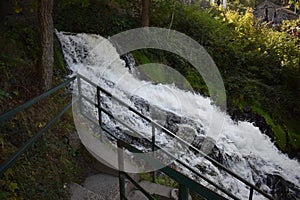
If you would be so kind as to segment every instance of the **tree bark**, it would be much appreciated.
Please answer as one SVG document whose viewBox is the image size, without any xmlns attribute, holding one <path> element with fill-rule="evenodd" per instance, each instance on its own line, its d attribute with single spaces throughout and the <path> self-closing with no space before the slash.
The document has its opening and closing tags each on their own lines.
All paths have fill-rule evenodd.
<svg viewBox="0 0 300 200">
<path fill-rule="evenodd" d="M 149 23 L 150 7 L 151 0 L 142 0 L 142 6 L 141 19 L 142 17 L 141 22 L 141 26 L 144 27 L 149 27 Z"/>
<path fill-rule="evenodd" d="M 40 84 L 40 88 L 44 91 L 50 89 L 52 85 L 53 67 L 54 58 L 53 53 L 53 29 L 54 31 L 53 25 L 52 12 L 53 4 L 53 0 L 38 0 L 38 16 L 40 36 L 40 54 L 38 66 L 38 72 L 40 80 L 39 79 Z"/>
</svg>

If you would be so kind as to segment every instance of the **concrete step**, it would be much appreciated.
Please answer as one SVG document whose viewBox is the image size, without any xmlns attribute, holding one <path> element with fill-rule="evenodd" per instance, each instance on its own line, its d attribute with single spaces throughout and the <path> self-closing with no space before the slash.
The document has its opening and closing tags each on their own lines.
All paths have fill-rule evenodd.
<svg viewBox="0 0 300 200">
<path fill-rule="evenodd" d="M 120 198 L 119 187 L 119 179 L 118 177 L 106 174 L 101 173 L 99 174 L 93 175 L 86 178 L 82 186 L 78 184 L 74 183 L 69 184 L 70 191 L 71 195 L 71 200 L 91 199 L 110 200 L 119 200 Z M 125 185 L 126 196 L 128 196 L 131 191 L 135 189 L 132 184 L 127 181 Z M 133 174 L 132 177 L 135 181 L 139 182 L 139 175 L 137 174 Z"/>
<path fill-rule="evenodd" d="M 179 199 L 178 194 L 178 189 L 176 188 L 171 187 L 162 185 L 147 181 L 142 181 L 138 184 L 143 188 L 149 193 L 153 195 L 154 195 L 158 196 L 160 200 L 177 200 Z M 192 198 L 189 194 L 189 200 L 192 200 Z"/>
<path fill-rule="evenodd" d="M 105 200 L 105 198 L 103 198 L 100 196 L 76 183 L 71 183 L 67 186 L 69 186 L 71 197 L 70 199 L 73 200 Z"/>
<path fill-rule="evenodd" d="M 149 193 L 153 195 L 154 194 L 158 196 L 160 200 L 171 200 L 178 199 L 177 195 L 176 194 L 175 190 L 177 190 L 177 189 L 170 187 L 162 185 L 147 181 L 142 181 L 138 184 L 143 188 Z"/>
<path fill-rule="evenodd" d="M 120 200 L 119 187 L 119 177 L 109 175 L 100 173 L 102 174 L 93 175 L 85 179 L 83 186 L 76 183 L 69 184 L 70 191 L 71 195 L 71 200 Z M 148 193 L 152 195 L 156 195 L 161 200 L 178 200 L 178 190 L 174 188 L 154 183 L 147 181 L 143 181 L 139 182 L 139 177 L 140 176 L 136 175 L 131 176 L 138 182 L 141 187 L 145 189 Z M 126 182 L 126 195 L 127 199 L 132 200 L 146 200 L 147 198 L 143 193 L 135 188 L 130 182 Z"/>
<path fill-rule="evenodd" d="M 105 174 L 97 174 L 91 176 L 87 178 L 82 186 L 76 183 L 70 183 L 69 186 L 71 196 L 70 200 L 116 200 L 120 199 L 119 196 L 119 181 L 118 177 L 113 176 Z"/>
<path fill-rule="evenodd" d="M 118 177 L 113 176 L 105 174 L 97 174 L 86 178 L 86 180 L 84 182 L 83 187 L 93 192 L 99 196 L 106 200 L 116 200 L 119 195 L 119 181 Z"/>
<path fill-rule="evenodd" d="M 128 199 L 129 200 L 148 200 L 148 199 L 141 191 L 137 190 L 134 190 L 130 192 L 127 197 Z"/>
</svg>

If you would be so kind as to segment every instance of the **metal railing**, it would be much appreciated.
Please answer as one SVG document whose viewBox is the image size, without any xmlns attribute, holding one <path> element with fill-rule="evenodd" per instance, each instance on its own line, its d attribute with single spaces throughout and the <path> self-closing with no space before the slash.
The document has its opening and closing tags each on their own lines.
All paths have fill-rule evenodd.
<svg viewBox="0 0 300 200">
<path fill-rule="evenodd" d="M 132 128 L 124 122 L 115 117 L 110 111 L 101 106 L 101 93 L 103 93 L 115 101 L 151 124 L 152 128 L 152 135 L 151 140 L 145 138 L 152 146 L 152 150 L 153 152 L 159 149 L 176 160 L 176 162 L 188 169 L 195 175 L 201 178 L 228 197 L 234 199 L 240 199 L 212 181 L 184 162 L 179 160 L 170 153 L 166 151 L 156 144 L 155 140 L 156 138 L 156 129 L 159 129 L 179 142 L 201 155 L 216 166 L 243 183 L 249 188 L 249 199 L 253 199 L 253 192 L 255 191 L 269 199 L 273 199 L 272 197 L 252 184 L 203 153 L 198 149 L 177 136 L 167 129 L 128 105 L 113 95 L 109 92 L 80 75 L 77 76 L 79 94 L 78 99 L 81 101 L 85 100 L 94 105 L 98 110 L 98 122 L 100 127 L 106 132 L 112 136 L 117 140 L 117 144 L 120 149 L 126 149 L 132 152 L 140 153 L 142 151 L 119 139 L 106 128 L 102 121 L 102 114 L 104 113 L 136 134 L 142 136 L 144 136 Z M 191 190 L 206 198 L 221 199 L 226 199 L 214 191 L 198 183 L 170 167 L 167 166 L 159 170 L 179 183 L 179 195 L 180 199 L 188 199 L 188 191 Z M 16 162 L 17 158 L 19 157 L 35 143 L 43 134 L 46 131 L 72 106 L 71 100 L 64 108 L 41 129 L 28 140 L 8 159 L 4 163 L 0 165 L 0 175 L 1 175 Z M 58 90 L 66 86 L 76 79 L 76 77 L 72 77 L 62 83 L 39 96 L 1 115 L 0 116 L 0 123 L 8 119 L 36 103 L 52 94 Z M 126 199 L 125 194 L 125 178 L 129 180 L 150 199 L 154 198 L 133 180 L 128 174 L 121 170 L 120 171 L 120 193 L 122 199 Z M 81 85 L 80 83 L 82 80 L 87 82 L 92 86 L 97 88 L 97 102 L 95 103 L 81 93 Z M 119 166 L 122 170 L 122 163 L 125 161 L 122 159 L 123 151 L 119 151 L 118 156 Z M 152 161 L 148 163 L 156 163 L 160 162 L 153 157 L 146 156 L 142 158 Z M 137 154 L 143 156 L 146 154 Z M 155 173 L 153 179 L 155 181 Z"/>
<path fill-rule="evenodd" d="M 231 176 L 235 179 L 243 183 L 249 190 L 249 194 L 248 198 L 252 200 L 254 191 L 262 195 L 268 199 L 274 199 L 270 195 L 263 191 L 259 188 L 235 173 L 231 171 L 218 162 L 213 159 L 192 145 L 176 135 L 167 129 L 141 113 L 113 95 L 109 92 L 103 88 L 95 84 L 83 76 L 81 75 L 77 75 L 78 86 L 79 96 L 80 103 L 83 99 L 92 104 L 98 109 L 98 121 L 100 128 L 113 137 L 117 140 L 119 145 L 133 152 L 139 151 L 137 149 L 123 141 L 120 141 L 102 122 L 102 114 L 104 113 L 108 116 L 115 121 L 119 123 L 131 131 L 135 134 L 141 136 L 151 144 L 153 152 L 159 149 L 172 158 L 178 163 L 190 171 L 190 172 L 204 180 L 219 191 L 230 198 L 235 199 L 239 199 L 238 197 L 212 181 L 192 167 L 183 161 L 179 160 L 175 156 L 158 146 L 155 141 L 156 137 L 156 129 L 158 129 L 170 136 L 178 142 L 183 145 L 191 149 L 196 152 L 204 158 Z M 123 121 L 114 116 L 110 111 L 103 107 L 101 107 L 101 94 L 105 95 L 120 105 L 127 108 L 129 111 L 134 113 L 151 124 L 152 128 L 152 136 L 151 140 L 144 137 L 144 135 L 138 132 L 131 127 Z M 167 167 L 166 169 L 160 169 L 167 175 L 179 182 L 180 187 L 182 191 L 188 191 L 186 187 L 194 189 L 194 187 L 202 189 L 196 189 L 195 193 L 196 192 L 205 197 L 207 194 L 212 195 L 218 195 L 220 199 L 224 199 L 225 198 L 220 196 L 215 192 L 186 177 L 180 173 L 171 168 Z M 81 92 L 81 81 L 85 81 L 92 86 L 97 88 L 97 92 L 96 96 L 97 98 L 96 103 L 92 100 L 85 96 Z M 128 177 L 125 172 L 120 172 L 121 179 L 119 182 L 123 184 L 124 177 Z M 123 195 L 123 189 L 120 187 L 121 195 Z M 182 185 L 182 181 L 189 184 L 185 185 Z M 153 162 L 158 162 L 157 160 L 153 160 Z M 92 118 L 88 120 L 93 121 Z M 179 179 L 176 177 L 183 177 Z M 183 194 L 184 197 L 187 194 Z M 86 116 L 84 117 L 90 118 Z"/>
<path fill-rule="evenodd" d="M 225 200 L 226 198 L 222 196 L 208 188 L 193 180 L 181 173 L 168 166 L 158 169 L 166 175 L 170 178 L 176 181 L 179 185 L 179 196 L 178 194 L 180 200 L 188 200 L 189 196 L 189 191 L 195 192 L 203 197 L 208 199 L 221 200 Z M 126 199 L 125 192 L 125 178 L 131 182 L 149 199 L 155 199 L 136 182 L 124 171 L 124 157 L 123 159 L 124 152 L 124 148 L 134 153 L 138 153 L 136 155 L 143 159 L 147 160 L 147 163 L 150 163 L 156 166 L 160 161 L 152 157 L 145 154 L 140 150 L 119 139 L 117 140 L 118 152 L 118 164 L 119 168 L 120 188 L 120 194 L 121 200 Z"/>
<path fill-rule="evenodd" d="M 28 140 L 9 158 L 0 165 L 0 175 L 4 174 L 16 161 L 21 155 L 33 145 L 35 141 L 36 141 L 63 115 L 72 105 L 72 101 L 70 101 L 64 108 L 43 127 Z M 75 76 L 73 77 L 68 79 L 62 83 L 55 87 L 47 91 L 39 96 L 32 99 L 21 105 L 20 105 L 13 109 L 1 115 L 0 116 L 0 123 L 4 122 L 18 113 L 30 107 L 36 103 L 40 101 L 49 96 L 58 90 L 68 85 L 77 78 Z"/>
</svg>

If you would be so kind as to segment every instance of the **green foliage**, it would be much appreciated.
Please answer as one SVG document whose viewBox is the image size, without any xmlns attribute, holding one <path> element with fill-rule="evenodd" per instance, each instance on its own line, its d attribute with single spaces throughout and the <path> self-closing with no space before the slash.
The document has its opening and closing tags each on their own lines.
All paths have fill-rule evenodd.
<svg viewBox="0 0 300 200">
<path fill-rule="evenodd" d="M 281 31 L 286 33 L 288 35 L 292 37 L 292 30 L 296 28 L 297 24 L 298 23 L 296 22 L 300 20 L 283 20 L 282 23 L 281 27 Z"/>
<path fill-rule="evenodd" d="M 1 192 L 0 194 L 0 198 L 3 199 L 16 199 L 17 195 L 18 185 L 13 178 L 13 174 L 12 169 L 8 169 L 6 173 L 4 174 L 4 178 L 2 179 L 0 179 L 0 187 L 4 189 L 4 190 L 8 192 Z"/>
<path fill-rule="evenodd" d="M 260 49 L 260 50 L 263 54 L 267 54 L 273 56 L 271 57 L 275 58 L 277 63 L 279 63 L 281 68 L 288 69 L 296 69 L 298 68 L 299 58 L 299 51 L 297 48 L 297 40 L 287 36 L 285 32 L 280 32 L 272 30 L 266 29 L 264 29 L 261 33 L 261 35 L 264 40 L 265 41 L 261 41 L 263 44 L 265 49 Z"/>
<path fill-rule="evenodd" d="M 5 23 L 3 31 L 0 37 L 0 46 L 2 47 L 0 50 L 0 59 L 8 62 L 12 65 L 16 65 L 33 64 L 37 59 L 39 54 L 38 37 L 38 33 L 37 28 L 32 25 L 29 25 L 20 20 L 16 22 L 11 20 Z"/>
<path fill-rule="evenodd" d="M 78 180 L 82 169 L 76 160 L 81 153 L 79 147 L 70 143 L 65 142 L 65 138 L 72 138 L 75 133 L 71 112 L 64 115 L 60 121 L 25 153 L 17 161 L 4 175 L 0 177 L 0 199 L 68 199 L 68 191 L 64 189 L 64 185 L 69 182 Z M 23 19 L 14 18 L 5 22 L 1 31 L 0 40 L 0 113 L 3 113 L 37 95 L 35 85 L 35 77 L 33 76 L 38 55 L 38 37 L 37 28 Z M 59 91 L 53 96 L 34 107 L 30 108 L 23 112 L 0 124 L 0 163 L 6 160 L 34 134 L 43 127 L 50 118 L 57 114 L 58 110 L 64 106 L 70 98 L 65 91 Z M 54 44 L 55 59 L 55 71 L 54 84 L 61 83 L 61 77 L 66 75 L 63 67 L 64 65 L 62 56 L 57 43 Z"/>
<path fill-rule="evenodd" d="M 222 75 L 225 84 L 229 105 L 239 107 L 243 104 L 248 106 L 255 105 L 262 111 L 257 113 L 264 117 L 273 130 L 277 139 L 277 143 L 280 148 L 284 149 L 286 145 L 285 131 L 289 133 L 289 142 L 297 143 L 300 129 L 300 125 L 294 125 L 294 128 L 290 127 L 289 122 L 291 120 L 300 118 L 299 88 L 297 82 L 299 79 L 299 61 L 300 55 L 298 47 L 299 40 L 291 35 L 291 31 L 296 22 L 283 22 L 282 30 L 280 31 L 259 26 L 255 20 L 250 9 L 245 9 L 238 11 L 230 10 L 226 12 L 217 9 L 213 9 L 202 11 L 195 7 L 185 6 L 181 6 L 175 13 L 173 28 L 188 35 L 205 47 L 214 60 Z M 182 62 L 177 61 L 168 63 L 169 64 L 183 74 Z M 201 84 L 197 86 L 198 90 L 204 83 L 192 78 L 190 83 L 193 87 L 199 83 Z M 195 71 L 188 67 L 188 74 L 196 75 Z M 153 21 L 159 25 L 166 23 L 167 25 L 168 20 L 164 21 Z M 165 19 L 168 19 L 169 13 L 166 13 Z"/>
<path fill-rule="evenodd" d="M 57 38 L 55 38 L 54 41 L 54 72 L 55 76 L 57 74 L 67 74 L 66 67 L 65 69 L 65 64 L 63 56 L 62 51 L 60 48 L 59 42 Z"/>
<path fill-rule="evenodd" d="M 202 78 L 199 74 L 195 68 L 191 67 L 191 65 L 179 56 L 172 53 L 159 50 L 154 50 L 148 49 L 146 50 L 133 51 L 133 55 L 139 66 L 138 67 L 139 70 L 146 79 L 158 83 L 174 84 L 178 87 L 185 90 L 193 90 L 201 93 L 204 95 L 208 95 L 208 90 Z M 161 65 L 151 65 L 148 63 L 160 63 Z M 162 65 L 171 66 L 172 68 L 163 67 Z M 149 65 L 143 65 L 147 63 Z M 171 73 L 174 76 L 170 76 Z"/>
<path fill-rule="evenodd" d="M 285 132 L 280 125 L 276 124 L 275 123 L 272 119 L 269 114 L 265 113 L 261 108 L 255 105 L 252 107 L 253 112 L 259 114 L 259 115 L 264 117 L 268 125 L 270 125 L 274 133 L 275 133 L 276 143 L 281 149 L 284 149 L 286 146 L 286 137 Z"/>
<path fill-rule="evenodd" d="M 59 0 L 59 6 L 61 7 L 65 7 L 73 5 L 79 5 L 83 8 L 85 8 L 89 6 L 90 5 L 90 1 L 88 0 Z"/>
<path fill-rule="evenodd" d="M 289 5 L 297 9 L 298 10 L 300 10 L 300 1 L 298 0 L 289 0 L 288 3 Z"/>
<path fill-rule="evenodd" d="M 151 24 L 155 24 L 155 26 L 162 27 L 170 28 L 170 27 L 172 24 L 172 16 L 176 11 L 176 10 L 180 9 L 180 4 L 178 1 L 174 0 L 165 1 L 163 0 L 152 0 L 152 4 L 150 10 L 150 20 Z"/>
<path fill-rule="evenodd" d="M 135 0 L 131 1 L 125 0 L 115 0 L 110 2 L 106 4 L 111 7 L 110 8 L 116 9 L 120 12 L 125 13 L 135 19 L 140 19 L 141 17 L 141 9 L 142 1 L 140 0 Z"/>
<path fill-rule="evenodd" d="M 76 181 L 79 177 L 80 168 L 76 163 L 76 159 L 78 155 L 78 148 L 64 139 L 67 138 L 72 138 L 72 134 L 75 134 L 75 128 L 72 123 L 72 116 L 66 114 L 56 125 L 34 144 L 28 151 L 24 153 L 12 167 L 1 177 L 0 186 L 1 186 L 0 193 L 7 199 L 56 199 L 67 198 L 68 192 L 63 185 L 72 181 Z M 4 123 L 0 127 L 0 134 L 1 148 L 0 152 L 1 158 L 1 163 L 12 155 L 30 137 L 43 127 L 50 117 L 57 113 L 60 107 L 64 105 L 67 99 L 60 97 L 58 93 L 55 97 L 48 99 L 47 104 L 40 105 L 26 110 L 28 112 L 19 114 Z"/>
<path fill-rule="evenodd" d="M 255 31 L 254 22 L 254 17 L 251 10 L 249 9 L 248 9 L 244 12 L 246 13 L 240 13 L 236 11 L 232 10 L 227 11 L 225 14 L 222 15 L 226 18 L 224 18 L 229 24 L 233 24 L 234 30 L 238 33 L 239 37 L 242 37 L 246 35 L 246 34 L 251 36 Z"/>
<path fill-rule="evenodd" d="M 9 95 L 10 94 L 0 89 L 0 103 L 4 98 L 8 98 L 10 99 L 13 98 Z"/>
<path fill-rule="evenodd" d="M 109 36 L 129 29 L 133 27 L 136 27 L 138 23 L 138 19 L 133 17 L 127 12 L 121 12 L 121 8 L 117 5 L 109 5 L 102 1 L 94 1 L 89 3 L 86 7 L 82 7 L 82 5 L 74 4 L 70 4 L 69 6 L 56 8 L 56 13 L 55 11 L 54 18 L 55 26 L 59 31 L 80 32 L 95 33 L 99 34 L 103 36 Z"/>
<path fill-rule="evenodd" d="M 172 187 L 174 188 L 178 188 L 178 183 L 174 180 L 166 175 L 162 173 L 158 173 L 160 174 L 156 175 L 155 179 L 155 183 L 160 184 L 166 186 Z M 141 179 L 144 180 L 151 182 L 152 182 L 152 174 L 148 173 L 145 173 L 141 174 Z"/>
</svg>

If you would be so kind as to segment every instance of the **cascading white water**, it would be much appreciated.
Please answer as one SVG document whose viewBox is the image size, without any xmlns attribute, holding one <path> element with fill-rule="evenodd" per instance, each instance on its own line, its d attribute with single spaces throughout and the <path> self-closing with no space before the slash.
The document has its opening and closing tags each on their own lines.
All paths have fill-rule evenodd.
<svg viewBox="0 0 300 200">
<path fill-rule="evenodd" d="M 125 67 L 125 63 L 121 59 L 117 59 L 112 63 L 105 62 L 111 58 L 118 57 L 116 50 L 109 42 L 103 42 L 104 38 L 98 35 L 84 34 L 69 34 L 61 32 L 56 32 L 61 42 L 65 59 L 69 68 L 75 73 L 81 67 L 81 73 L 88 75 L 94 82 L 109 90 L 112 90 L 103 83 L 103 79 L 110 82 L 114 85 L 112 93 L 130 105 L 135 104 L 129 97 L 133 95 L 142 98 L 150 104 L 163 110 L 173 113 L 178 116 L 187 118 L 195 122 L 205 133 L 210 126 L 212 115 L 226 118 L 222 131 L 215 140 L 217 149 L 223 157 L 224 165 L 250 182 L 259 186 L 266 191 L 271 192 L 270 185 L 267 184 L 268 175 L 278 175 L 287 181 L 293 184 L 295 188 L 299 191 L 300 185 L 300 165 L 298 161 L 290 159 L 287 155 L 282 154 L 271 141 L 269 137 L 261 133 L 259 129 L 249 122 L 235 122 L 227 115 L 214 106 L 209 98 L 202 97 L 201 95 L 179 89 L 174 85 L 152 84 L 152 83 L 140 80 L 129 73 Z M 221 171 L 211 163 L 191 153 L 186 153 L 183 155 L 179 153 L 177 154 L 190 165 L 205 171 L 207 177 L 221 185 L 243 199 L 247 198 L 249 193 L 245 186 L 235 179 Z M 125 120 L 128 120 L 135 128 L 147 135 L 151 133 L 151 129 L 139 121 L 135 120 L 131 121 L 130 117 L 126 111 L 120 109 L 116 113 Z M 189 124 L 180 124 L 178 125 L 183 131 L 187 126 L 193 133 L 197 135 L 197 129 Z M 158 143 L 168 145 L 167 138 L 162 135 L 158 139 Z M 255 199 L 265 199 L 255 193 Z M 95 91 L 91 90 L 89 95 L 95 95 Z M 186 170 L 182 169 L 186 174 L 190 173 Z"/>
</svg>

